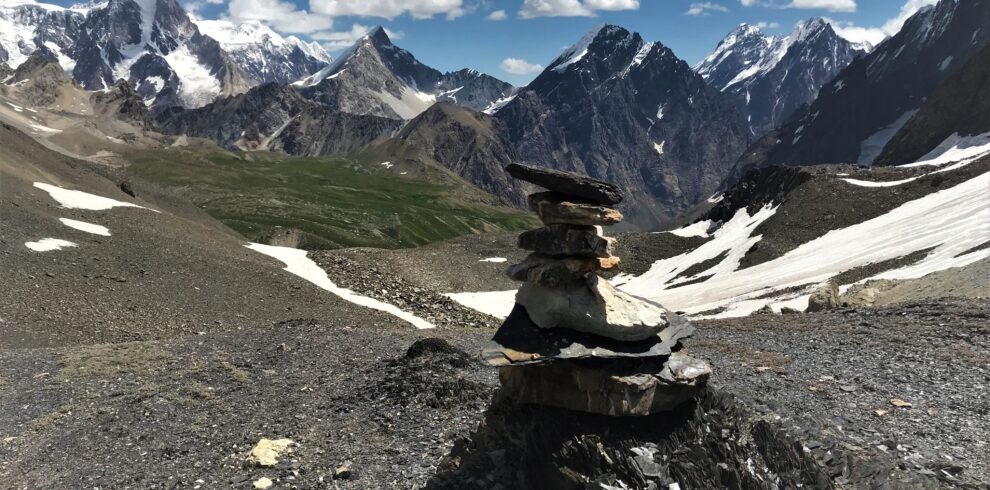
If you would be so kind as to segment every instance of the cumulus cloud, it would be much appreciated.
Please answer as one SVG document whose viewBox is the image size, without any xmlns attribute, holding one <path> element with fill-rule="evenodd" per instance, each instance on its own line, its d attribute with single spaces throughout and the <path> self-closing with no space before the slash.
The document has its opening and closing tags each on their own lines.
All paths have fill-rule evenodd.
<svg viewBox="0 0 990 490">
<path fill-rule="evenodd" d="M 894 35 L 901 29 L 905 21 L 926 6 L 936 4 L 939 0 L 907 0 L 897 15 L 889 19 L 882 25 L 878 27 L 870 27 L 858 26 L 850 22 L 843 22 L 827 19 L 831 23 L 837 34 L 850 41 L 858 43 L 867 42 L 873 45 L 877 45 L 887 37 Z"/>
<path fill-rule="evenodd" d="M 341 31 L 321 31 L 311 34 L 311 38 L 320 42 L 323 47 L 329 51 L 334 51 L 346 48 L 353 44 L 367 33 L 373 27 L 355 23 L 349 30 Z M 390 30 L 386 28 L 385 31 L 391 40 L 402 39 L 403 33 Z"/>
<path fill-rule="evenodd" d="M 297 9 L 293 3 L 277 0 L 230 0 L 227 17 L 234 22 L 253 21 L 260 21 L 283 33 L 298 33 L 307 34 L 332 28 L 333 20 L 330 16 Z"/>
<path fill-rule="evenodd" d="M 462 0 L 310 0 L 310 7 L 314 12 L 331 16 L 344 16 L 348 15 L 386 18 L 391 20 L 399 16 L 407 14 L 416 19 L 424 19 L 442 15 L 449 19 L 454 19 L 463 15 L 466 11 Z"/>
<path fill-rule="evenodd" d="M 685 15 L 700 16 L 705 16 L 710 14 L 708 13 L 714 11 L 717 12 L 727 12 L 728 8 L 720 4 L 709 2 L 702 2 L 698 3 L 694 3 L 690 4 L 689 8 L 685 13 Z"/>
<path fill-rule="evenodd" d="M 533 64 L 526 61 L 526 60 L 514 58 L 506 58 L 501 62 L 500 66 L 503 71 L 515 75 L 525 75 L 537 73 L 543 70 L 543 66 L 539 64 Z"/>
<path fill-rule="evenodd" d="M 595 16 L 597 11 L 635 10 L 639 8 L 639 0 L 524 0 L 523 4 L 519 11 L 519 16 L 526 19 L 539 17 L 562 16 L 583 16 L 588 17 Z"/>
<path fill-rule="evenodd" d="M 499 21 L 506 20 L 508 16 L 505 10 L 495 10 L 488 15 L 486 19 L 494 21 Z"/>
<path fill-rule="evenodd" d="M 775 29 L 780 28 L 781 24 L 777 22 L 772 22 L 760 21 L 755 24 L 756 27 L 760 29 Z"/>
</svg>

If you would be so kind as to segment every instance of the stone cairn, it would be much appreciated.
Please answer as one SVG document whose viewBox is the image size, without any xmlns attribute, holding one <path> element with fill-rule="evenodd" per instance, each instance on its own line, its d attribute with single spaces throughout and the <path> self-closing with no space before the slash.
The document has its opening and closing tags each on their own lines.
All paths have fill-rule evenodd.
<svg viewBox="0 0 990 490">
<path fill-rule="evenodd" d="M 680 341 L 694 333 L 692 325 L 653 302 L 623 293 L 597 273 L 618 268 L 616 239 L 603 236 L 602 227 L 619 223 L 624 216 L 612 207 L 624 198 L 615 185 L 566 172 L 511 163 L 506 169 L 511 176 L 549 190 L 529 195 L 529 204 L 545 226 L 519 235 L 518 246 L 532 253 L 521 263 L 508 267 L 507 275 L 523 283 L 516 296 L 516 305 L 481 356 L 491 365 L 497 366 L 504 393 L 519 403 L 543 405 L 614 416 L 641 416 L 668 411 L 694 396 L 712 373 L 708 363 L 688 356 Z"/>
</svg>

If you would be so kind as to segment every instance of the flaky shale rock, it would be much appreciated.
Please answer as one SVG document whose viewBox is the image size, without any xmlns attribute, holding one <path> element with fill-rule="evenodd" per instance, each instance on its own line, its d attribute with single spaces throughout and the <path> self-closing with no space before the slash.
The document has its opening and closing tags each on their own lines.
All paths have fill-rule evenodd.
<svg viewBox="0 0 990 490">
<path fill-rule="evenodd" d="M 519 248 L 550 256 L 587 257 L 596 257 L 605 258 L 613 256 L 616 251 L 616 242 L 614 238 L 601 236 L 601 230 L 592 226 L 581 226 L 554 224 L 537 229 L 528 231 L 519 235 L 518 242 Z"/>
<path fill-rule="evenodd" d="M 529 166 L 516 163 L 512 163 L 505 168 L 512 177 L 532 183 L 567 196 L 597 204 L 612 205 L 620 203 L 623 197 L 620 189 L 615 185 L 578 174 L 546 168 Z"/>
<path fill-rule="evenodd" d="M 523 262 L 510 266 L 505 273 L 512 279 L 523 282 L 530 281 L 551 288 L 555 288 L 581 281 L 590 273 L 600 270 L 611 270 L 619 265 L 619 257 L 601 258 L 559 258 L 549 257 L 534 253 L 529 255 Z"/>
<path fill-rule="evenodd" d="M 622 221 L 623 215 L 616 209 L 594 204 L 580 202 L 554 192 L 541 192 L 529 195 L 530 208 L 535 212 L 544 224 L 598 225 L 603 226 L 616 224 Z"/>
<path fill-rule="evenodd" d="M 629 368 L 622 369 L 621 363 L 612 360 L 608 369 L 602 369 L 601 362 L 559 361 L 532 366 L 507 366 L 499 369 L 500 382 L 507 395 L 519 403 L 541 405 L 612 416 L 643 416 L 669 411 L 694 396 L 711 374 L 711 369 L 706 363 L 683 354 L 673 354 L 662 365 L 656 360 L 644 363 L 635 360 Z"/>
<path fill-rule="evenodd" d="M 617 290 L 601 277 L 591 274 L 585 281 L 561 288 L 550 288 L 531 282 L 525 283 L 516 294 L 516 303 L 524 307 L 529 316 L 538 327 L 548 329 L 561 327 L 623 341 L 640 341 L 655 335 L 668 325 L 666 311 L 660 306 Z"/>
</svg>

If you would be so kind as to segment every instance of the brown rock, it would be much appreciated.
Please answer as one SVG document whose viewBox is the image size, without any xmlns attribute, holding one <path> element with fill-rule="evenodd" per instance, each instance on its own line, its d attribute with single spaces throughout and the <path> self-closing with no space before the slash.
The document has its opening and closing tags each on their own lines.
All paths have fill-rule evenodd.
<svg viewBox="0 0 990 490">
<path fill-rule="evenodd" d="M 610 205 L 621 203 L 623 197 L 621 191 L 617 186 L 603 181 L 594 179 L 574 173 L 513 163 L 507 166 L 506 170 L 512 177 L 529 182 L 572 198 L 597 204 Z"/>
<path fill-rule="evenodd" d="M 599 229 L 591 226 L 583 226 L 555 224 L 538 229 L 525 232 L 520 235 L 518 241 L 518 247 L 527 250 L 550 256 L 595 257 L 608 258 L 614 255 L 617 248 L 615 238 L 601 236 Z"/>
<path fill-rule="evenodd" d="M 840 307 L 839 291 L 838 284 L 830 279 L 827 283 L 815 290 L 809 298 L 808 306 L 805 312 L 819 312 L 834 309 Z"/>
<path fill-rule="evenodd" d="M 533 253 L 529 255 L 523 262 L 510 266 L 506 271 L 507 275 L 514 280 L 534 282 L 550 288 L 555 288 L 578 281 L 582 281 L 588 273 L 593 272 L 600 269 L 600 261 L 606 259 L 586 258 L 555 258 Z"/>
<path fill-rule="evenodd" d="M 559 361 L 545 364 L 525 366 L 510 366 L 499 368 L 499 376 L 504 392 L 519 403 L 544 405 L 585 412 L 614 416 L 645 416 L 671 410 L 695 395 L 706 382 L 711 373 L 710 365 L 702 361 L 677 352 L 661 365 L 659 360 L 642 364 L 637 363 L 634 368 L 622 368 L 604 369 L 598 364 L 589 364 L 576 361 Z"/>
<path fill-rule="evenodd" d="M 524 307 L 529 317 L 536 326 L 546 329 L 561 328 L 597 335 L 621 341 L 640 341 L 656 335 L 668 325 L 667 313 L 662 307 L 646 300 L 629 295 L 614 288 L 604 279 L 592 274 L 585 281 L 560 288 L 550 288 L 528 281 L 516 292 L 516 303 Z"/>
<path fill-rule="evenodd" d="M 623 215 L 617 210 L 608 207 L 569 200 L 567 197 L 554 192 L 541 192 L 529 195 L 529 203 L 532 210 L 537 213 L 542 222 L 546 224 L 599 225 L 612 225 L 622 221 Z"/>
</svg>

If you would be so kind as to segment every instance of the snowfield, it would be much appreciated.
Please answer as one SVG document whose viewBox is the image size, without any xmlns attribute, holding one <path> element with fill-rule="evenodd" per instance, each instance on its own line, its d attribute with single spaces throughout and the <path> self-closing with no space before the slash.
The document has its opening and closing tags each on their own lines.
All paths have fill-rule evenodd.
<svg viewBox="0 0 990 490">
<path fill-rule="evenodd" d="M 279 260 L 286 265 L 285 270 L 306 280 L 321 288 L 330 292 L 345 300 L 355 304 L 385 312 L 410 323 L 418 329 L 428 329 L 435 328 L 433 324 L 417 316 L 402 310 L 395 306 L 354 292 L 348 289 L 339 287 L 329 279 L 325 270 L 307 257 L 307 251 L 299 249 L 253 243 L 249 243 L 246 247 Z"/>
</svg>

